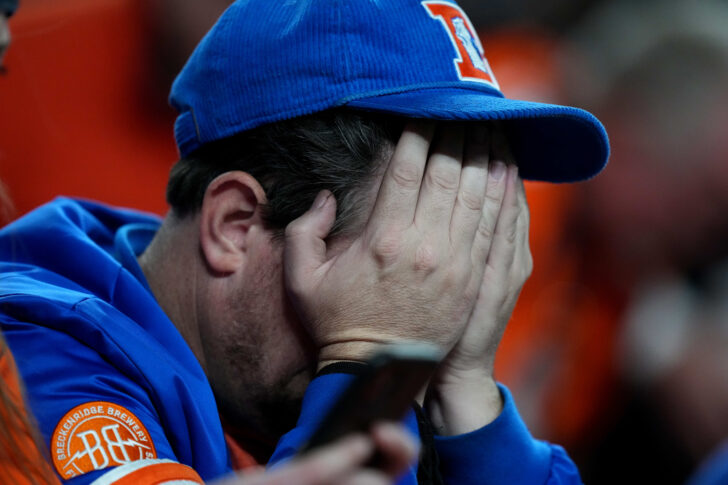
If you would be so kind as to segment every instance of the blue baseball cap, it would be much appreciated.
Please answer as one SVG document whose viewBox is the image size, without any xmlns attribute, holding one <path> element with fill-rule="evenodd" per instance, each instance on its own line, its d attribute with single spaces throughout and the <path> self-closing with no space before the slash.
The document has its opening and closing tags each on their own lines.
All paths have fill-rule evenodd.
<svg viewBox="0 0 728 485">
<path fill-rule="evenodd" d="M 201 146 L 265 124 L 307 115 L 339 106 L 415 118 L 438 120 L 501 120 L 521 175 L 527 179 L 569 183 L 593 177 L 606 165 L 609 153 L 607 134 L 601 123 L 589 112 L 571 107 L 505 99 L 490 67 L 473 25 L 459 6 L 453 1 L 387 0 L 239 0 L 232 4 L 204 37 L 173 84 L 169 102 L 179 111 L 174 131 L 181 156 L 186 157 Z"/>
</svg>

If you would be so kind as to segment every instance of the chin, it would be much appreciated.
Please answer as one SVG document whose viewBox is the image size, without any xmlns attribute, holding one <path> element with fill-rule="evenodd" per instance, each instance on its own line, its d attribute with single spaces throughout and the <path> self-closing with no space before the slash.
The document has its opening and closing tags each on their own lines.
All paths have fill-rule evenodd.
<svg viewBox="0 0 728 485">
<path fill-rule="evenodd" d="M 269 386 L 259 382 L 249 382 L 237 387 L 237 392 L 222 392 L 227 396 L 217 396 L 219 409 L 225 430 L 261 463 L 267 462 L 280 438 L 295 427 L 300 414 L 303 397 L 309 380 L 306 372 L 294 376 L 282 385 Z"/>
<path fill-rule="evenodd" d="M 302 402 L 305 392 L 315 373 L 315 369 L 306 367 L 277 382 L 259 385 L 254 393 L 247 392 L 243 399 L 253 400 L 252 404 L 255 410 L 253 413 L 256 427 L 261 432 L 272 440 L 277 441 L 284 434 L 294 428 L 300 415 Z"/>
<path fill-rule="evenodd" d="M 294 428 L 300 414 L 304 394 L 315 373 L 315 368 L 306 367 L 301 369 L 285 381 L 280 383 L 269 390 L 266 397 L 262 401 L 261 413 L 267 429 L 277 438 Z"/>
</svg>

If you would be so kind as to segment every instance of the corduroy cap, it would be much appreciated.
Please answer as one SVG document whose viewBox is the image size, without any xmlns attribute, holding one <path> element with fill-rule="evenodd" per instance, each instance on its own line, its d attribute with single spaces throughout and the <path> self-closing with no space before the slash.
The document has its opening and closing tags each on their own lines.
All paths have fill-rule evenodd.
<svg viewBox="0 0 728 485">
<path fill-rule="evenodd" d="M 206 144 L 268 123 L 298 117 L 336 107 L 345 107 L 434 120 L 507 120 L 503 125 L 521 174 L 526 179 L 560 182 L 584 180 L 596 175 L 607 163 L 610 148 L 604 127 L 592 114 L 578 108 L 506 99 L 501 92 L 473 26 L 457 3 L 446 1 L 390 0 L 238 0 L 230 6 L 196 49 L 171 88 L 170 103 L 180 112 L 174 128 L 180 154 L 184 157 Z"/>
</svg>

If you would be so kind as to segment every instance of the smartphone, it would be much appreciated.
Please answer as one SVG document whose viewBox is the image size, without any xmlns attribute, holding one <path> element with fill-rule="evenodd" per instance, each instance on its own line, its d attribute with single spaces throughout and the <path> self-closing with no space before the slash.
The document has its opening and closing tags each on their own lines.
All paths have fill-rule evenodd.
<svg viewBox="0 0 728 485">
<path fill-rule="evenodd" d="M 366 370 L 356 378 L 330 410 L 308 442 L 298 451 L 299 455 L 319 446 L 329 443 L 353 432 L 368 432 L 374 422 L 381 421 L 400 421 L 411 407 L 418 393 L 425 385 L 435 371 L 443 356 L 439 348 L 432 344 L 416 342 L 405 342 L 390 345 L 370 359 Z"/>
</svg>

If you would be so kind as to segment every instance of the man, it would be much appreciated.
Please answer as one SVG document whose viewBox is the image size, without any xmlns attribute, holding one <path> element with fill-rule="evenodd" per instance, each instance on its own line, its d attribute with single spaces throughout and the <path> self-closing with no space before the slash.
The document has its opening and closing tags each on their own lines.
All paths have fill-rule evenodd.
<svg viewBox="0 0 728 485">
<path fill-rule="evenodd" d="M 575 289 L 561 307 L 560 329 L 574 328 L 565 322 L 587 322 L 607 330 L 556 335 L 564 350 L 563 368 L 603 399 L 571 434 L 580 440 L 590 483 L 613 483 L 619 474 L 611 466 L 615 461 L 630 469 L 638 465 L 635 482 L 685 483 L 690 473 L 728 438 L 728 338 L 728 306 L 728 243 L 728 145 L 723 128 L 728 120 L 728 30 L 728 3 L 706 2 L 693 6 L 659 3 L 612 2 L 593 11 L 572 35 L 579 59 L 601 59 L 593 64 L 581 64 L 570 83 L 579 86 L 586 77 L 600 80 L 583 88 L 580 99 L 599 112 L 612 128 L 614 165 L 602 177 L 578 187 L 568 227 L 580 229 L 561 233 L 561 247 L 580 247 L 561 259 L 561 266 L 581 268 Z M 578 358 L 586 349 L 600 349 L 601 357 L 592 354 L 588 367 Z M 639 17 L 646 20 L 616 34 L 612 28 Z M 638 457 L 623 445 L 627 441 L 633 449 L 647 450 Z M 677 80 L 683 72 L 690 72 L 689 83 Z M 586 303 L 598 294 L 598 305 Z M 562 399 L 553 405 L 566 410 Z M 636 181 L 648 179 L 650 183 L 644 186 Z"/>
<path fill-rule="evenodd" d="M 576 483 L 579 475 L 561 447 L 535 441 L 525 428 L 506 389 L 496 385 L 492 373 L 495 350 L 531 265 L 528 243 L 528 212 L 519 175 L 553 181 L 573 181 L 595 175 L 605 164 L 608 148 L 603 128 L 591 115 L 577 109 L 504 100 L 467 16 L 453 3 L 406 0 L 384 3 L 361 1 L 326 6 L 305 2 L 235 2 L 202 42 L 173 86 L 171 102 L 180 112 L 175 129 L 182 158 L 172 171 L 167 196 L 172 209 L 165 220 L 87 202 L 57 200 L 7 227 L 0 236 L 3 278 L 0 319 L 25 377 L 57 471 L 68 483 L 118 483 L 151 479 L 152 473 L 182 473 L 184 463 L 206 480 L 222 475 L 237 461 L 278 462 L 289 459 L 310 435 L 323 414 L 374 351 L 389 343 L 412 339 L 433 342 L 449 355 L 419 401 L 423 408 L 407 418 L 406 425 L 429 441 L 419 469 L 409 469 L 402 483 Z M 510 122 L 460 124 L 455 121 L 500 119 Z M 468 52 L 480 52 L 480 68 L 469 60 Z M 456 35 L 456 19 L 471 35 Z"/>
</svg>

